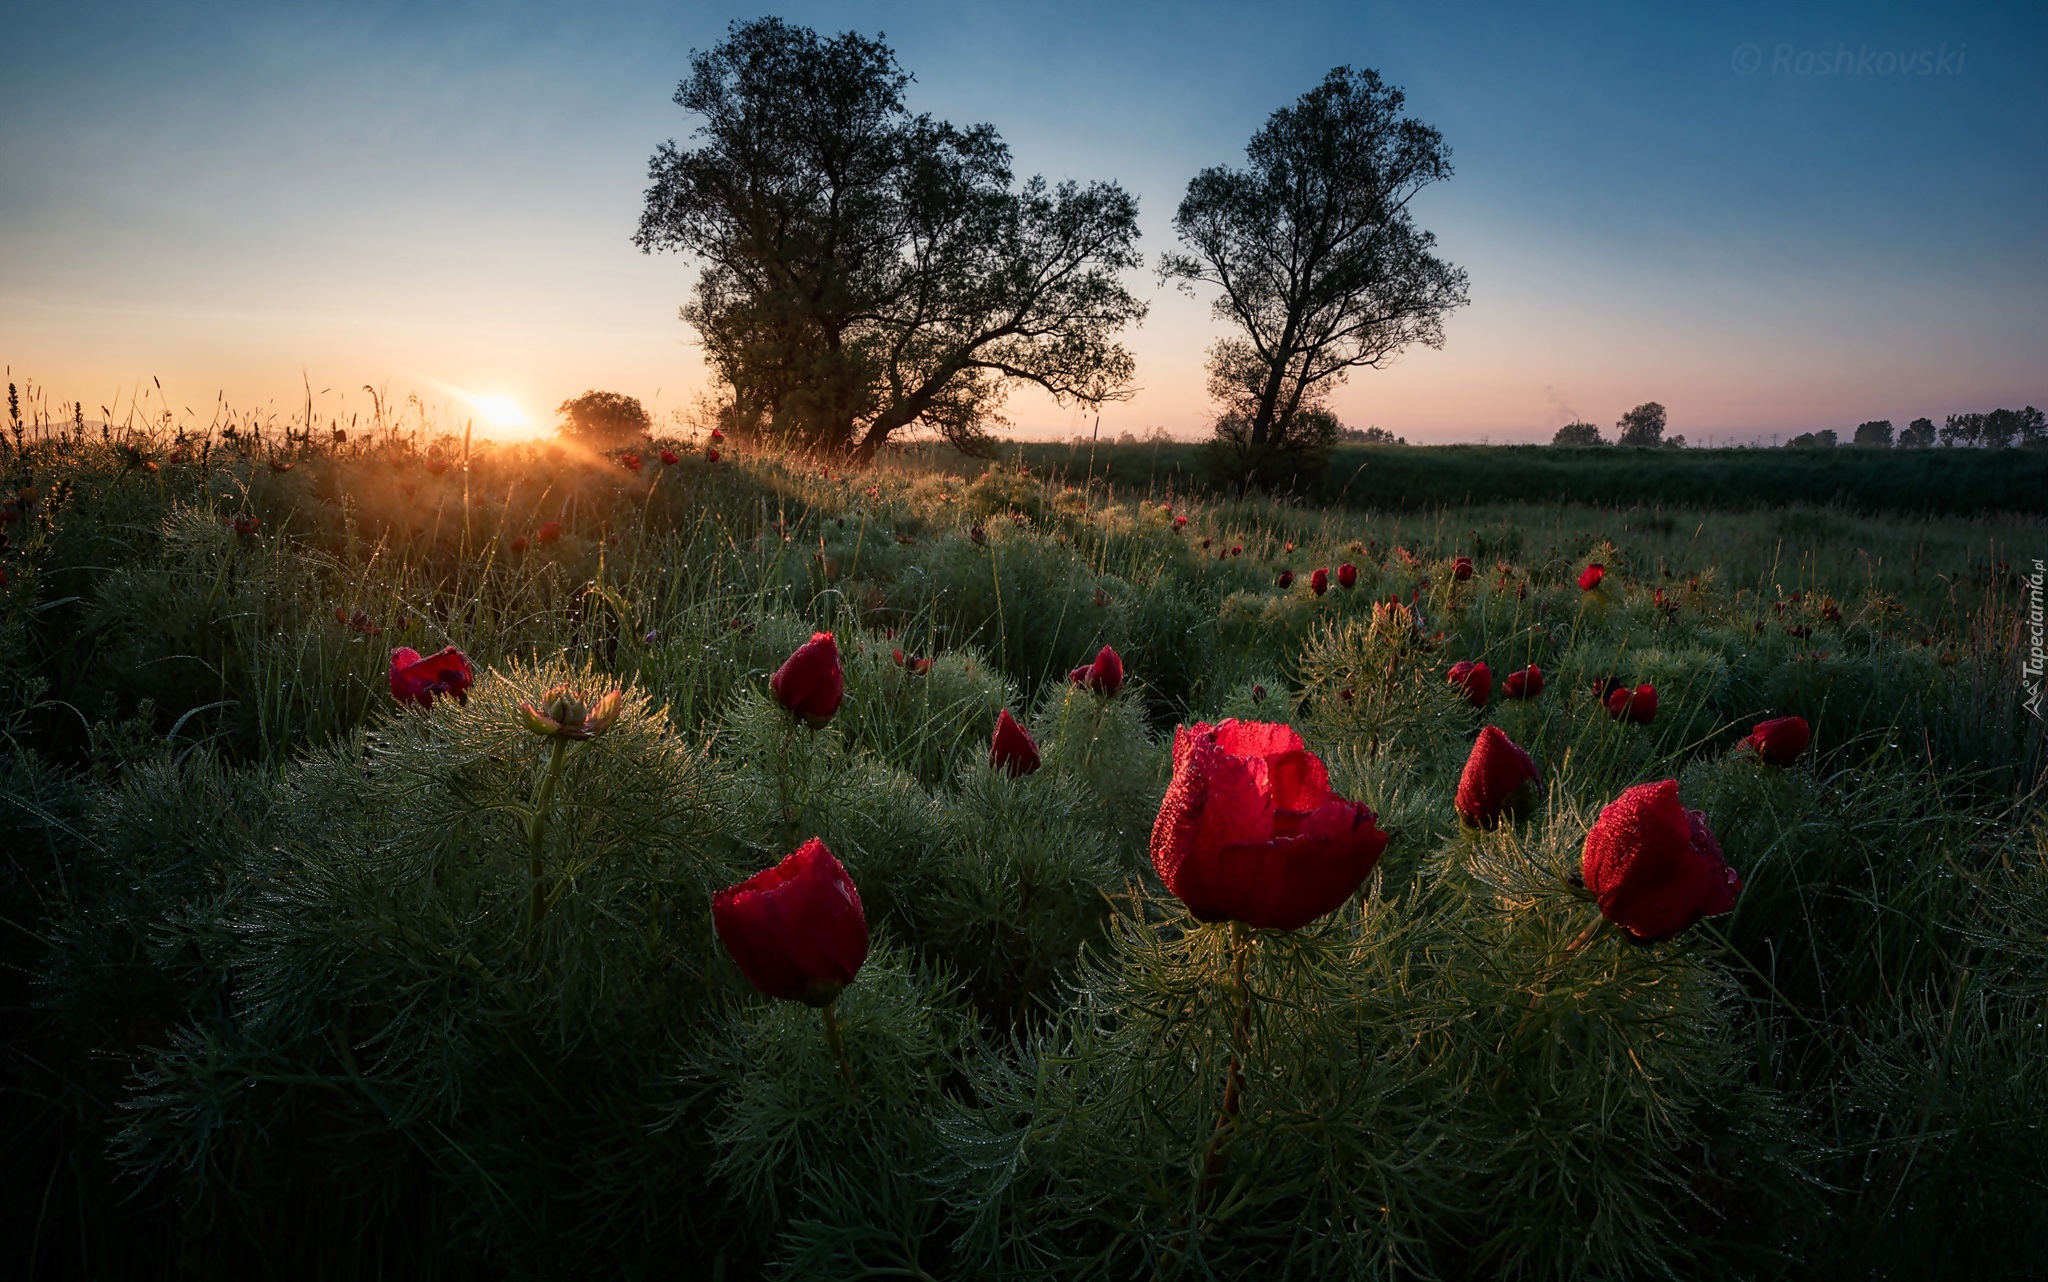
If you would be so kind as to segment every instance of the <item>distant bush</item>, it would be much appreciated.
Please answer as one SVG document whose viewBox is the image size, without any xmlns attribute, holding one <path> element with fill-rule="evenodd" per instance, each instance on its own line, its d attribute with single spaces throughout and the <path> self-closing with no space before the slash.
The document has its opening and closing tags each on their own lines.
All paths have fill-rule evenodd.
<svg viewBox="0 0 2048 1282">
<path fill-rule="evenodd" d="M 1594 446 L 1607 444 L 1596 425 L 1581 420 L 1568 423 L 1559 428 L 1550 443 L 1554 446 Z"/>
<path fill-rule="evenodd" d="M 651 417 L 636 398 L 617 393 L 591 390 L 578 397 L 564 401 L 556 410 L 563 420 L 560 430 L 562 434 L 601 448 L 625 444 L 651 431 Z"/>
<path fill-rule="evenodd" d="M 1665 407 L 1656 402 L 1646 402 L 1626 412 L 1616 424 L 1618 436 L 1617 443 L 1624 446 L 1653 447 L 1665 444 L 1663 434 L 1667 425 L 1667 413 Z"/>
<path fill-rule="evenodd" d="M 1890 420 L 1876 420 L 1863 423 L 1855 430 L 1853 443 L 1856 447 L 1889 449 L 1893 444 L 1893 428 Z"/>
<path fill-rule="evenodd" d="M 1914 419 L 1908 426 L 1899 433 L 1897 444 L 1901 448 L 1930 448 L 1936 443 L 1936 429 L 1931 420 L 1923 417 Z"/>
<path fill-rule="evenodd" d="M 1802 433 L 1787 441 L 1786 448 L 1801 449 L 1833 449 L 1838 443 L 1838 434 L 1832 429 L 1823 429 L 1817 432 Z"/>
<path fill-rule="evenodd" d="M 1407 445 L 1405 437 L 1397 437 L 1390 430 L 1376 426 L 1370 426 L 1364 429 L 1348 428 L 1340 428 L 1336 437 L 1339 443 L 1373 446 L 1386 445 Z"/>
</svg>

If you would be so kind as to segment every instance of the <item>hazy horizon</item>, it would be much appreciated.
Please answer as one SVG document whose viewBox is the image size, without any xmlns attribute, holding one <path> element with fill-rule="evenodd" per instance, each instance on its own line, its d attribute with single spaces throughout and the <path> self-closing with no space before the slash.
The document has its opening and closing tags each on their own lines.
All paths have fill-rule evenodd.
<svg viewBox="0 0 2048 1282">
<path fill-rule="evenodd" d="M 1535 13 L 1496 4 L 1413 12 L 1388 5 L 1306 7 L 1253 23 L 1227 7 L 809 5 L 765 9 L 824 31 L 882 32 L 912 74 L 911 109 L 998 128 L 1023 175 L 1117 179 L 1138 195 L 1148 261 L 1172 245 L 1171 212 L 1197 168 L 1239 161 L 1250 132 L 1338 63 L 1376 67 L 1449 142 L 1457 176 L 1425 193 L 1416 216 L 1473 282 L 1442 351 L 1411 350 L 1386 370 L 1358 372 L 1334 400 L 1347 426 L 1382 426 L 1414 443 L 1542 441 L 1571 417 L 1611 428 L 1629 406 L 1656 399 L 1693 444 L 1768 442 L 1805 431 L 2048 401 L 2038 307 L 2048 268 L 2038 215 L 2048 188 L 2048 14 L 1891 6 L 1658 13 L 1613 4 Z M 556 403 L 594 387 L 639 396 L 661 420 L 705 388 L 693 337 L 676 315 L 695 273 L 683 258 L 640 255 L 629 242 L 654 147 L 694 126 L 670 100 L 689 50 L 717 43 L 729 21 L 765 11 L 609 3 L 566 12 L 535 5 L 321 7 L 81 5 L 27 9 L 9 26 L 32 58 L 1 83 L 0 364 L 95 418 L 139 401 L 206 423 L 218 401 L 295 417 L 310 389 L 323 417 L 368 413 L 367 383 L 445 407 L 444 419 L 477 412 L 462 395 L 509 398 L 543 431 Z M 1138 359 L 1137 394 L 1101 410 L 1103 439 L 1163 427 L 1182 440 L 1207 433 L 1202 357 L 1220 331 L 1202 300 L 1159 286 L 1148 270 L 1131 281 L 1153 312 L 1126 340 Z M 1088 434 L 1096 414 L 1018 393 L 1006 411 L 1020 439 Z"/>
</svg>

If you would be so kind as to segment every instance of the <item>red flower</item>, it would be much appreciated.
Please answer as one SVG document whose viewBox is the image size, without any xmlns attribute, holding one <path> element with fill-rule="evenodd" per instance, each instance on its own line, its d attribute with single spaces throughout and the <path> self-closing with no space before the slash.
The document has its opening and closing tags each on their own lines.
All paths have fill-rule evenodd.
<svg viewBox="0 0 2048 1282">
<path fill-rule="evenodd" d="M 232 522 L 233 528 L 237 535 L 245 537 L 253 536 L 261 526 L 261 520 L 253 515 L 237 516 Z"/>
<path fill-rule="evenodd" d="M 715 448 L 708 448 L 706 452 L 706 458 L 708 462 L 717 463 L 720 459 L 720 452 Z"/>
<path fill-rule="evenodd" d="M 452 696 L 459 704 L 466 704 L 466 692 L 473 682 L 473 671 L 467 657 L 451 644 L 435 654 L 423 657 L 411 647 L 402 647 L 392 651 L 388 681 L 393 696 L 402 704 L 410 703 L 430 710 L 437 695 Z"/>
<path fill-rule="evenodd" d="M 549 545 L 554 543 L 561 537 L 562 528 L 559 522 L 549 521 L 541 525 L 536 532 L 536 541 L 543 545 Z"/>
<path fill-rule="evenodd" d="M 710 434 L 710 440 L 715 443 L 724 441 L 726 437 L 722 430 L 714 428 Z"/>
<path fill-rule="evenodd" d="M 1530 756 L 1495 725 L 1488 725 L 1481 730 L 1462 772 L 1455 797 L 1455 809 L 1464 823 L 1487 830 L 1496 827 L 1503 813 L 1513 820 L 1525 817 L 1534 807 L 1541 795 L 1541 774 Z"/>
<path fill-rule="evenodd" d="M 447 460 L 436 455 L 428 457 L 425 466 L 431 475 L 440 476 L 447 471 L 449 464 Z"/>
<path fill-rule="evenodd" d="M 642 459 L 638 454 L 622 454 L 620 461 L 628 469 L 636 473 L 640 471 L 642 466 Z"/>
<path fill-rule="evenodd" d="M 1337 570 L 1337 579 L 1339 586 L 1347 590 L 1355 588 L 1358 577 L 1358 572 L 1356 566 L 1348 562 L 1340 565 Z"/>
<path fill-rule="evenodd" d="M 1492 687 L 1492 674 L 1486 662 L 1466 660 L 1455 664 L 1449 670 L 1448 681 L 1462 689 L 1468 702 L 1479 708 L 1485 707 L 1490 698 Z"/>
<path fill-rule="evenodd" d="M 510 547 L 515 554 L 523 554 L 529 549 L 529 541 L 524 535 L 513 537 Z"/>
<path fill-rule="evenodd" d="M 1639 944 L 1669 939 L 1704 916 L 1724 913 L 1733 908 L 1742 881 L 1726 862 L 1702 811 L 1682 807 L 1675 779 L 1633 786 L 1604 808 L 1585 839 L 1582 866 L 1584 885 L 1595 894 L 1601 913 Z"/>
<path fill-rule="evenodd" d="M 1632 690 L 1618 685 L 1605 696 L 1605 705 L 1610 715 L 1617 719 L 1625 719 L 1638 724 L 1648 724 L 1654 719 L 1657 708 L 1657 694 L 1652 684 L 1645 683 Z"/>
<path fill-rule="evenodd" d="M 1602 563 L 1590 563 L 1579 577 L 1578 584 L 1583 591 L 1591 591 L 1597 588 L 1603 579 L 1605 571 Z"/>
<path fill-rule="evenodd" d="M 1459 556 L 1455 560 L 1453 568 L 1453 579 L 1461 582 L 1469 580 L 1473 574 L 1473 564 L 1470 556 Z"/>
<path fill-rule="evenodd" d="M 1236 920 L 1261 928 L 1297 929 L 1336 909 L 1360 887 L 1388 842 L 1370 808 L 1334 795 L 1324 766 L 1291 728 L 1281 724 L 1229 721 L 1178 727 L 1174 747 L 1174 772 L 1151 837 L 1153 864 L 1166 886 L 1201 922 Z"/>
<path fill-rule="evenodd" d="M 1040 751 L 1028 730 L 1013 718 L 1007 708 L 1000 711 L 993 735 L 989 758 L 991 766 L 1015 776 L 1027 775 L 1036 771 L 1041 764 Z"/>
<path fill-rule="evenodd" d="M 1276 581 L 1279 588 L 1283 590 L 1290 588 L 1295 576 L 1291 570 L 1281 570 L 1278 575 Z"/>
<path fill-rule="evenodd" d="M 712 908 L 715 930 L 747 979 L 765 995 L 815 1006 L 828 1006 L 856 976 L 869 951 L 870 939 L 860 895 L 841 864 L 820 839 L 813 837 L 777 865 L 714 895 Z"/>
<path fill-rule="evenodd" d="M 815 728 L 823 727 L 834 716 L 844 698 L 844 677 L 834 636 L 829 632 L 817 632 L 779 667 L 770 680 L 771 691 L 779 704 Z"/>
<path fill-rule="evenodd" d="M 1113 697 L 1119 692 L 1124 681 L 1124 668 L 1119 655 L 1110 645 L 1104 645 L 1091 664 L 1078 667 L 1070 672 L 1070 681 L 1104 696 Z"/>
<path fill-rule="evenodd" d="M 898 647 L 892 650 L 893 661 L 898 666 L 916 675 L 928 674 L 934 665 L 934 659 L 929 657 L 921 658 L 908 655 Z"/>
<path fill-rule="evenodd" d="M 1321 597 L 1327 592 L 1329 585 L 1329 572 L 1327 568 L 1320 567 L 1313 571 L 1310 577 L 1310 589 L 1317 597 Z"/>
<path fill-rule="evenodd" d="M 1521 670 L 1509 673 L 1504 680 L 1504 697 L 1512 699 L 1532 698 L 1541 694 L 1544 687 L 1543 675 L 1539 667 L 1532 664 Z"/>
<path fill-rule="evenodd" d="M 1809 746 L 1811 735 L 1808 723 L 1803 717 L 1789 716 L 1765 721 L 1756 725 L 1737 747 L 1753 750 L 1764 763 L 1776 766 L 1789 766 Z"/>
<path fill-rule="evenodd" d="M 1243 549 L 1241 544 L 1231 546 L 1230 555 L 1235 556 L 1241 555 Z"/>
<path fill-rule="evenodd" d="M 1187 515 L 1177 515 L 1174 520 L 1174 524 L 1176 529 L 1185 527 L 1188 521 Z"/>
</svg>

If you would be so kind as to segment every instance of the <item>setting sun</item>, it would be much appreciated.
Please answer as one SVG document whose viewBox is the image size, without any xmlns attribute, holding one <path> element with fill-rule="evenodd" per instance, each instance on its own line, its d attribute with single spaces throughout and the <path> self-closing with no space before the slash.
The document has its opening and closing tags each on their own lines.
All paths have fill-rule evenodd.
<svg viewBox="0 0 2048 1282">
<path fill-rule="evenodd" d="M 502 430 L 513 430 L 524 436 L 534 426 L 533 421 L 510 396 L 502 395 L 464 395 L 490 428 Z"/>
</svg>

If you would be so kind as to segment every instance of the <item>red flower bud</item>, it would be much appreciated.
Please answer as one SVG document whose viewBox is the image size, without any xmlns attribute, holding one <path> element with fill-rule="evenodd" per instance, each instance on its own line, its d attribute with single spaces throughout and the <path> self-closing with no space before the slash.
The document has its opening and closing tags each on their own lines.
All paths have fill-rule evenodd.
<svg viewBox="0 0 2048 1282">
<path fill-rule="evenodd" d="M 529 549 L 529 541 L 525 536 L 521 535 L 513 538 L 510 545 L 511 550 L 517 554 L 524 554 Z"/>
<path fill-rule="evenodd" d="M 1540 668 L 1532 664 L 1523 669 L 1508 674 L 1504 680 L 1504 697 L 1511 699 L 1533 698 L 1541 694 L 1544 687 L 1544 678 Z"/>
<path fill-rule="evenodd" d="M 1183 515 L 1175 516 L 1174 523 L 1176 529 L 1185 527 L 1188 521 L 1187 516 Z"/>
<path fill-rule="evenodd" d="M 1358 577 L 1358 572 L 1356 566 L 1348 562 L 1340 565 L 1337 570 L 1337 579 L 1339 586 L 1347 590 L 1355 589 Z"/>
<path fill-rule="evenodd" d="M 1327 568 L 1320 567 L 1313 571 L 1310 577 L 1310 589 L 1317 597 L 1321 597 L 1327 592 L 1329 585 L 1329 572 Z"/>
<path fill-rule="evenodd" d="M 549 545 L 555 543 L 561 537 L 562 528 L 559 522 L 551 521 L 542 524 L 536 532 L 536 541 L 543 545 Z"/>
<path fill-rule="evenodd" d="M 1726 862 L 1702 812 L 1682 807 L 1675 779 L 1632 786 L 1604 808 L 1585 839 L 1582 863 L 1584 885 L 1595 894 L 1601 913 L 1641 944 L 1670 938 L 1702 918 L 1731 910 L 1742 885 L 1739 877 Z"/>
<path fill-rule="evenodd" d="M 710 434 L 710 440 L 715 443 L 724 441 L 726 437 L 722 430 L 714 428 Z"/>
<path fill-rule="evenodd" d="M 459 704 L 466 704 L 466 692 L 473 682 L 473 671 L 467 657 L 451 644 L 435 654 L 424 657 L 410 647 L 397 648 L 391 655 L 388 683 L 393 696 L 402 704 L 413 704 L 430 710 L 437 695 L 452 696 Z"/>
<path fill-rule="evenodd" d="M 1473 564 L 1470 556 L 1461 556 L 1455 559 L 1453 570 L 1453 579 L 1461 582 L 1469 580 L 1473 574 Z"/>
<path fill-rule="evenodd" d="M 1295 576 L 1291 570 L 1281 570 L 1277 576 L 1276 581 L 1278 587 L 1283 590 L 1290 588 Z"/>
<path fill-rule="evenodd" d="M 1737 747 L 1753 750 L 1763 763 L 1775 766 L 1790 766 L 1809 745 L 1811 736 L 1808 723 L 1803 717 L 1789 716 L 1765 721 L 1756 725 L 1749 736 L 1745 737 Z"/>
<path fill-rule="evenodd" d="M 706 458 L 708 462 L 717 463 L 720 459 L 720 451 L 715 448 L 708 448 L 706 452 Z"/>
<path fill-rule="evenodd" d="M 675 466 L 680 460 L 679 455 L 671 449 L 664 448 L 660 452 L 660 460 L 664 466 Z"/>
<path fill-rule="evenodd" d="M 1541 774 L 1530 756 L 1495 725 L 1488 725 L 1481 730 L 1462 772 L 1455 797 L 1455 809 L 1464 823 L 1487 830 L 1496 827 L 1503 813 L 1511 819 L 1522 819 L 1533 809 L 1541 794 Z"/>
<path fill-rule="evenodd" d="M 260 519 L 252 515 L 238 516 L 233 520 L 232 524 L 236 534 L 245 537 L 252 536 L 257 532 L 261 525 Z"/>
<path fill-rule="evenodd" d="M 1597 588 L 1603 579 L 1605 571 L 1603 565 L 1599 563 L 1590 563 L 1579 577 L 1578 584 L 1583 591 L 1591 591 Z"/>
<path fill-rule="evenodd" d="M 770 680 L 771 691 L 779 704 L 814 728 L 822 727 L 834 716 L 844 697 L 844 677 L 834 636 L 829 632 L 817 632 L 779 667 Z"/>
<path fill-rule="evenodd" d="M 1040 767 L 1041 759 L 1038 747 L 1026 728 L 1014 719 L 1007 708 L 1000 710 L 993 735 L 989 758 L 991 766 L 1015 776 L 1032 774 Z"/>
<path fill-rule="evenodd" d="M 1467 660 L 1455 664 L 1449 669 L 1448 678 L 1450 683 L 1462 689 L 1468 702 L 1475 707 L 1484 708 L 1489 700 L 1492 689 L 1492 676 L 1489 666 L 1482 661 Z"/>
<path fill-rule="evenodd" d="M 1104 696 L 1114 697 L 1120 690 L 1124 680 L 1124 668 L 1119 655 L 1110 645 L 1104 645 L 1091 664 L 1073 669 L 1070 673 L 1070 681 Z"/>
<path fill-rule="evenodd" d="M 640 471 L 642 466 L 642 459 L 638 454 L 622 454 L 620 461 L 628 469 L 636 473 Z"/>
<path fill-rule="evenodd" d="M 1647 724 L 1654 720 L 1657 708 L 1657 694 L 1653 684 L 1645 683 L 1632 690 L 1619 686 L 1606 694 L 1605 705 L 1610 715 L 1617 719 L 1625 719 L 1638 724 Z"/>
<path fill-rule="evenodd" d="M 1261 928 L 1297 929 L 1336 909 L 1360 887 L 1388 842 L 1370 807 L 1338 797 L 1330 788 L 1325 767 L 1291 728 L 1281 724 L 1227 721 L 1178 727 L 1174 747 L 1174 773 L 1152 833 L 1150 854 L 1161 879 L 1199 921 L 1237 920 Z"/>
<path fill-rule="evenodd" d="M 714 895 L 712 908 L 715 930 L 746 978 L 765 995 L 815 1006 L 829 1005 L 856 976 L 869 951 L 870 937 L 859 893 L 837 858 L 815 836 L 775 866 Z"/>
</svg>

